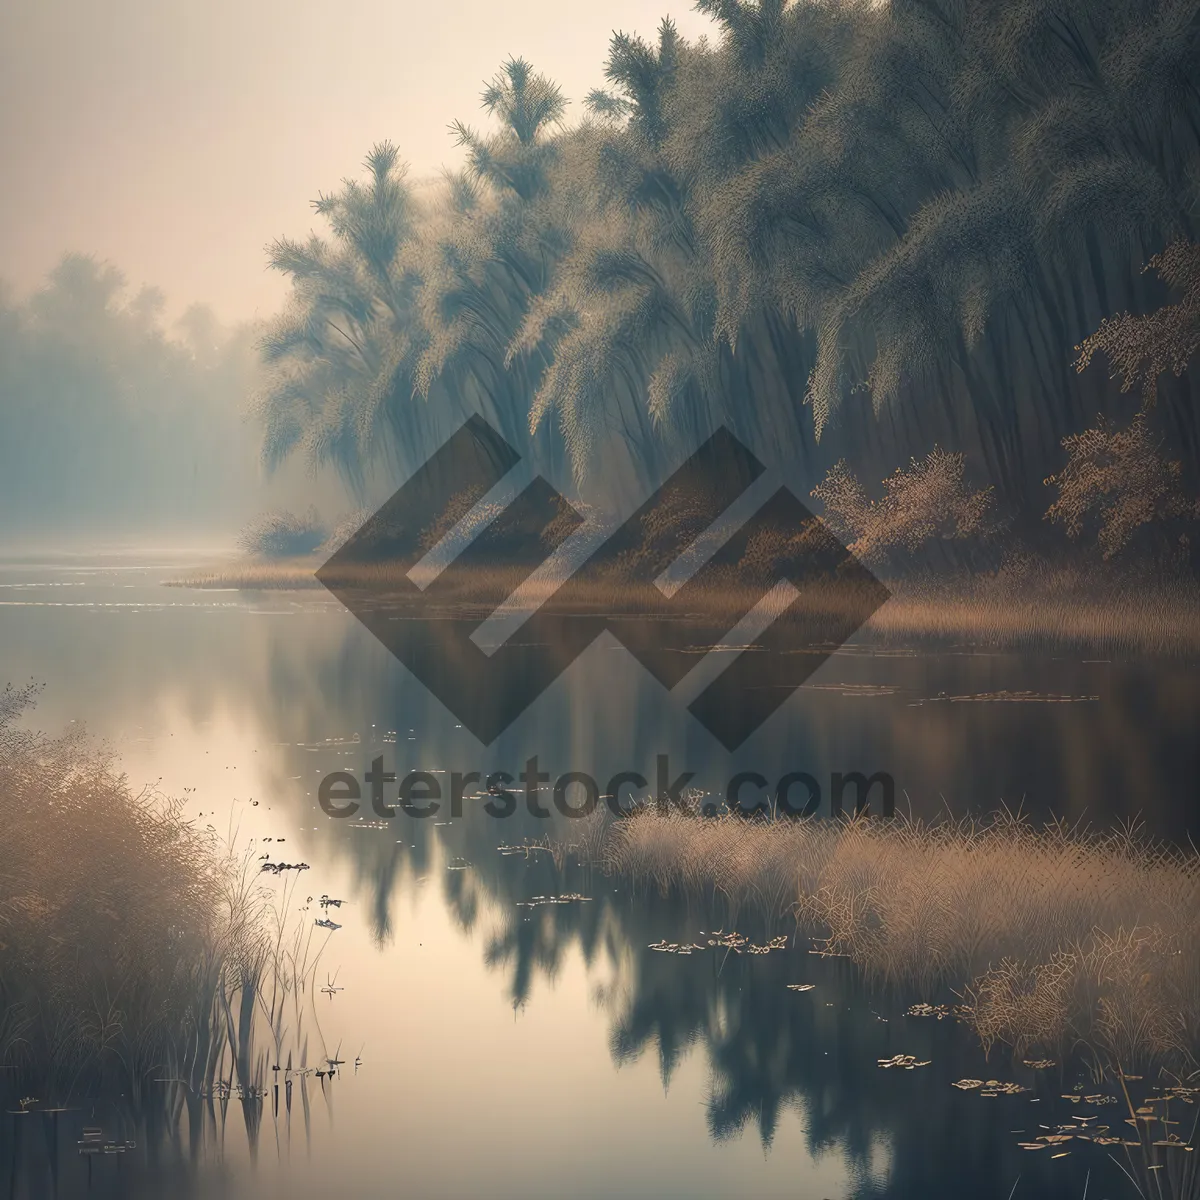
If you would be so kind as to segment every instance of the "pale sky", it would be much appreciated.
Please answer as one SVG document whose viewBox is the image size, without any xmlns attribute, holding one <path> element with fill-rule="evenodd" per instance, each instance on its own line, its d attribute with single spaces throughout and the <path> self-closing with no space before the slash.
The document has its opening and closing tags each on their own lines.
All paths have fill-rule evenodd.
<svg viewBox="0 0 1200 1200">
<path fill-rule="evenodd" d="M 576 101 L 599 85 L 613 29 L 652 36 L 662 15 L 671 14 L 687 38 L 714 30 L 685 0 L 607 0 L 603 3 L 557 3 L 553 0 L 396 0 L 104 0 L 0 0 L 0 277 L 26 292 L 66 250 L 81 250 L 111 260 L 125 271 L 133 286 L 152 282 L 166 289 L 173 312 L 196 300 L 208 302 L 227 320 L 269 315 L 285 296 L 284 281 L 265 269 L 263 246 L 279 234 L 301 235 L 318 226 L 307 202 L 355 172 L 373 141 L 391 138 L 419 178 L 458 160 L 446 125 L 454 117 L 480 126 L 479 92 L 508 55 L 525 56 Z"/>
</svg>

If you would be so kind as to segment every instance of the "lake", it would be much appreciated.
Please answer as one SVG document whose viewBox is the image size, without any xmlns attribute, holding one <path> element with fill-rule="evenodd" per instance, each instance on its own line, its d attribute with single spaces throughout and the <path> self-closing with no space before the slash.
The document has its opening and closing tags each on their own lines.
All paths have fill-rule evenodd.
<svg viewBox="0 0 1200 1200">
<path fill-rule="evenodd" d="M 734 753 L 725 749 L 612 638 L 604 634 L 490 746 L 483 746 L 327 593 L 196 591 L 161 586 L 189 562 L 149 553 L 0 562 L 0 636 L 6 680 L 46 684 L 32 722 L 51 733 L 76 720 L 110 745 L 135 785 L 155 783 L 259 860 L 308 864 L 305 873 L 283 874 L 310 915 L 339 925 L 322 938 L 309 1044 L 341 1062 L 334 1077 L 300 1079 L 250 1138 L 236 1099 L 201 1147 L 145 1137 L 123 1155 L 76 1155 L 83 1126 L 104 1126 L 107 1098 L 84 1098 L 51 1135 L 48 1116 L 4 1116 L 4 1183 L 10 1196 L 382 1196 L 939 1197 L 1133 1194 L 1101 1147 L 1079 1143 L 1061 1159 L 1020 1149 L 1021 1136 L 1066 1120 L 1087 1079 L 1076 1066 L 1037 1072 L 994 1050 L 990 1061 L 953 1021 L 905 1015 L 913 998 L 869 993 L 846 961 L 810 955 L 804 943 L 753 956 L 723 945 L 728 915 L 532 846 L 538 838 L 577 836 L 578 824 L 555 813 L 544 783 L 545 816 L 489 817 L 473 799 L 454 820 L 447 805 L 427 818 L 328 817 L 317 802 L 321 779 L 335 770 L 362 776 L 377 756 L 393 774 L 520 773 L 532 757 L 550 779 L 580 771 L 602 781 L 629 770 L 654 780 L 660 757 L 714 803 L 739 771 L 774 782 L 800 770 L 825 785 L 835 772 L 891 775 L 898 808 L 928 818 L 1010 808 L 1103 827 L 1139 819 L 1156 838 L 1200 837 L 1197 786 L 1200 680 L 1192 665 L 989 652 L 963 645 L 934 653 L 849 643 Z M 760 946 L 792 925 L 744 912 L 737 930 Z M 1026 1092 L 990 1097 L 950 1086 L 964 1077 L 1018 1082 Z M 929 1064 L 914 1070 L 879 1068 L 900 1053 Z M 698 945 L 688 956 L 651 949 L 661 942 Z"/>
</svg>

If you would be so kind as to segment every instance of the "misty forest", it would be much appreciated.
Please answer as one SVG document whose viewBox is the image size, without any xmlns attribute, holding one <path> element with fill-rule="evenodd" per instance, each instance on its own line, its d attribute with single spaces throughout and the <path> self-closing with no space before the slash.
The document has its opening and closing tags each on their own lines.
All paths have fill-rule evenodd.
<svg viewBox="0 0 1200 1200">
<path fill-rule="evenodd" d="M 1200 336 L 1200 251 L 1194 247 L 1200 108 L 1194 69 L 1196 14 L 1189 5 L 1059 4 L 740 4 L 700 3 L 722 27 L 718 43 L 685 44 L 665 20 L 655 41 L 616 34 L 604 71 L 611 85 L 586 97 L 587 118 L 565 127 L 560 89 L 521 58 L 506 62 L 483 94 L 486 125 L 452 124 L 468 164 L 437 187 L 411 185 L 398 147 L 384 142 L 369 151 L 364 173 L 314 202 L 325 233 L 270 246 L 271 265 L 292 277 L 295 298 L 261 341 L 271 373 L 260 400 L 267 464 L 295 455 L 334 468 L 356 489 L 378 463 L 408 470 L 470 412 L 484 412 L 509 439 L 565 458 L 578 482 L 613 473 L 618 444 L 639 484 L 661 475 L 663 457 L 722 423 L 824 501 L 843 531 L 901 551 L 921 520 L 951 539 L 999 523 L 1044 542 L 1043 517 L 1105 555 L 1186 539 L 1198 495 L 1195 382 L 1184 370 Z"/>
<path fill-rule="evenodd" d="M 43 527 L 81 503 L 143 508 L 150 492 L 161 517 L 244 513 L 230 495 L 254 489 L 253 456 L 270 472 L 291 458 L 341 479 L 344 498 L 325 484 L 326 505 L 346 515 L 414 468 L 471 413 L 483 413 L 508 440 L 601 501 L 659 479 L 679 454 L 723 423 L 771 464 L 847 539 L 882 561 L 933 541 L 977 541 L 995 529 L 1058 554 L 1066 538 L 1108 560 L 1141 552 L 1186 563 L 1199 492 L 1195 381 L 1186 369 L 1200 336 L 1200 252 L 1194 245 L 1200 124 L 1192 6 L 1106 4 L 746 3 L 702 1 L 720 35 L 689 44 L 666 18 L 654 39 L 615 33 L 603 70 L 609 86 L 583 97 L 583 116 L 567 122 L 567 99 L 551 78 L 520 57 L 506 60 L 482 93 L 482 124 L 450 123 L 466 164 L 438 180 L 411 180 L 399 144 L 372 146 L 362 172 L 312 202 L 321 231 L 268 247 L 269 265 L 292 280 L 292 301 L 265 329 L 225 329 L 198 303 L 166 330 L 157 288 L 127 294 L 117 268 L 72 253 L 34 296 L 1 309 L 5 495 Z M 140 501 L 121 481 L 133 474 L 146 485 Z"/>
</svg>

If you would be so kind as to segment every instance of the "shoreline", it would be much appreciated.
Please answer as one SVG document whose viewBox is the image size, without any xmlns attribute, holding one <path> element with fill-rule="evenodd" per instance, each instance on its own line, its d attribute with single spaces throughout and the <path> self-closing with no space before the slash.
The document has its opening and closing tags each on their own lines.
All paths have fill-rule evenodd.
<svg viewBox="0 0 1200 1200">
<path fill-rule="evenodd" d="M 857 644 L 912 647 L 963 645 L 1001 649 L 1067 648 L 1173 657 L 1200 656 L 1200 591 L 1183 579 L 1148 584 L 1116 580 L 1089 589 L 1076 578 L 1065 584 L 1056 576 L 1017 580 L 985 576 L 886 581 L 893 596 L 868 619 L 850 641 Z M 163 586 L 193 590 L 308 591 L 323 589 L 315 574 L 323 560 L 314 557 L 276 562 L 236 562 L 196 568 L 163 581 Z"/>
</svg>

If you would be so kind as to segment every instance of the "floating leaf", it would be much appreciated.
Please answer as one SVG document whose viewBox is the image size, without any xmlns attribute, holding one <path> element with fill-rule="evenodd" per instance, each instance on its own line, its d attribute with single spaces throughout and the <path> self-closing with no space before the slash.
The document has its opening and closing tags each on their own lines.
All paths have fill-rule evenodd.
<svg viewBox="0 0 1200 1200">
<path fill-rule="evenodd" d="M 906 1015 L 917 1017 L 931 1017 L 942 1020 L 953 1015 L 951 1008 L 945 1004 L 933 1005 L 926 1003 L 917 1003 L 906 1010 Z"/>
<path fill-rule="evenodd" d="M 878 1059 L 878 1065 L 883 1069 L 897 1068 L 909 1070 L 930 1065 L 931 1060 L 918 1060 L 912 1055 L 898 1054 L 890 1059 Z"/>
</svg>

